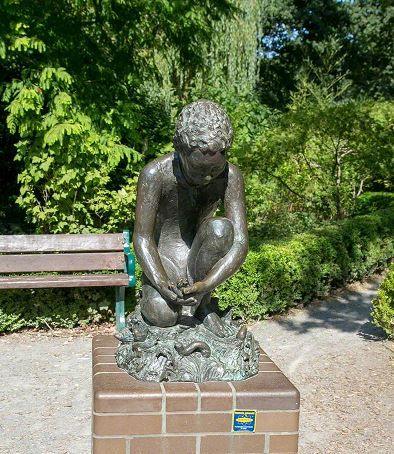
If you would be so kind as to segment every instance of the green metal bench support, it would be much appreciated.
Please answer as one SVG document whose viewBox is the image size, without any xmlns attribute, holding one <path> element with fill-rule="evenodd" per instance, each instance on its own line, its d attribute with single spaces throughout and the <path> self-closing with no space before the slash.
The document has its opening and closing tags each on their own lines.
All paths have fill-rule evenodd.
<svg viewBox="0 0 394 454">
<path fill-rule="evenodd" d="M 125 267 L 124 271 L 128 274 L 129 278 L 129 287 L 134 287 L 136 283 L 135 270 L 135 259 L 133 254 L 130 248 L 130 233 L 127 229 L 123 233 L 124 248 L 125 260 Z M 116 327 L 119 332 L 126 326 L 125 313 L 125 291 L 126 287 L 116 287 Z"/>
</svg>

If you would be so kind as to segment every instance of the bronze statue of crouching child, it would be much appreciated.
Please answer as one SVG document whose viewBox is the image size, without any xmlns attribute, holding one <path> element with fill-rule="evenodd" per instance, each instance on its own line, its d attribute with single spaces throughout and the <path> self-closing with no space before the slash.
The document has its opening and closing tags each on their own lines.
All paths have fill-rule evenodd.
<svg viewBox="0 0 394 454">
<path fill-rule="evenodd" d="M 138 307 L 127 317 L 127 327 L 116 337 L 121 341 L 116 354 L 117 364 L 135 378 L 146 381 L 178 381 L 241 380 L 258 373 L 259 347 L 252 334 L 237 321 L 232 320 L 230 312 L 221 318 L 211 300 L 211 292 L 238 270 L 247 255 L 248 243 L 243 178 L 238 168 L 227 161 L 226 153 L 231 145 L 233 133 L 229 118 L 221 107 L 211 101 L 201 100 L 184 107 L 177 121 L 174 142 L 175 151 L 151 162 L 141 172 L 138 183 L 136 215 L 133 240 L 135 253 L 142 268 L 142 293 Z M 219 208 L 223 216 L 215 215 Z"/>
<path fill-rule="evenodd" d="M 178 118 L 173 142 L 175 151 L 152 161 L 141 172 L 138 183 L 137 204 L 133 241 L 135 253 L 143 271 L 142 297 L 140 302 L 142 315 L 149 324 L 160 327 L 168 327 L 176 325 L 182 315 L 186 313 L 200 319 L 208 330 L 220 337 L 226 336 L 225 326 L 210 303 L 212 291 L 237 271 L 247 255 L 248 243 L 243 177 L 238 168 L 226 160 L 226 153 L 232 142 L 233 132 L 229 118 L 222 108 L 214 102 L 201 100 L 184 107 Z M 214 216 L 219 207 L 223 209 L 224 216 Z"/>
</svg>

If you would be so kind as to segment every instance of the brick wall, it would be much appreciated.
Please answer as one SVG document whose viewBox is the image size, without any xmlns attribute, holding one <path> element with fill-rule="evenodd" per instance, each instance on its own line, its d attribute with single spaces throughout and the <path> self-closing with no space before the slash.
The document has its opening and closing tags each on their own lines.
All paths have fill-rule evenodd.
<svg viewBox="0 0 394 454">
<path fill-rule="evenodd" d="M 263 352 L 260 357 L 260 372 L 256 377 L 240 382 L 208 382 L 199 384 L 189 383 L 149 383 L 137 381 L 116 366 L 114 355 L 117 343 L 112 336 L 96 336 L 93 340 L 93 385 L 92 450 L 94 454 L 121 454 L 180 453 L 184 454 L 215 453 L 296 453 L 298 441 L 299 407 L 299 393 L 272 361 Z M 232 432 L 233 409 L 256 410 L 256 421 L 255 432 Z"/>
</svg>

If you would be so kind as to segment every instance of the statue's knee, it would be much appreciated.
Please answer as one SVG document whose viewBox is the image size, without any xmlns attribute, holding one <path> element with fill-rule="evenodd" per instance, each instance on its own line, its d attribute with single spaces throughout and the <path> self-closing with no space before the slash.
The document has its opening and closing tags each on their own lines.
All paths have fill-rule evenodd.
<svg viewBox="0 0 394 454">
<path fill-rule="evenodd" d="M 216 217 L 208 220 L 206 225 L 207 233 L 206 231 L 208 237 L 213 238 L 227 242 L 233 242 L 234 234 L 234 230 L 232 222 L 228 219 L 224 217 Z"/>
<path fill-rule="evenodd" d="M 144 317 L 152 324 L 156 326 L 163 327 L 168 327 L 173 326 L 177 323 L 178 314 L 170 308 L 163 298 L 153 298 L 151 299 L 143 299 L 141 302 L 141 311 Z"/>
</svg>

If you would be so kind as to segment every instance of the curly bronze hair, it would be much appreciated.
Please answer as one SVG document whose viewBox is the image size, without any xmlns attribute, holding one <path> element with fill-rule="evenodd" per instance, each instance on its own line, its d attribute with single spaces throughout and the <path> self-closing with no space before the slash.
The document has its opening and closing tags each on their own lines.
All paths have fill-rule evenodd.
<svg viewBox="0 0 394 454">
<path fill-rule="evenodd" d="M 203 151 L 208 148 L 220 152 L 229 149 L 232 143 L 233 135 L 233 131 L 230 120 L 223 108 L 211 101 L 205 100 L 199 100 L 184 107 L 181 112 L 177 120 L 173 143 L 176 150 L 183 153 L 187 153 L 195 149 L 199 149 Z"/>
</svg>

